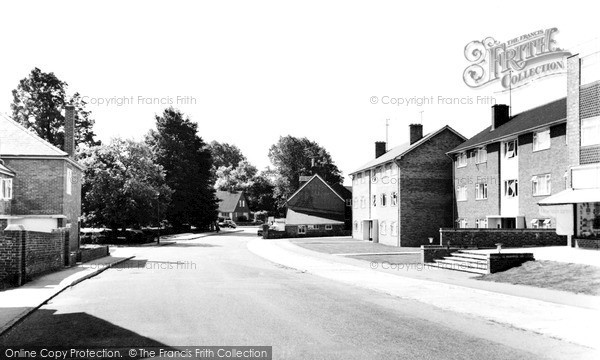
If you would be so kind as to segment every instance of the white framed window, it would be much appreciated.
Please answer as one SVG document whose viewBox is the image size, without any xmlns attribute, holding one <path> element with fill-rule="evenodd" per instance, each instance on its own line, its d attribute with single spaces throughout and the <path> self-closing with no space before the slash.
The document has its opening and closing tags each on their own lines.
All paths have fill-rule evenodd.
<svg viewBox="0 0 600 360">
<path fill-rule="evenodd" d="M 589 118 L 581 119 L 581 146 L 600 145 L 600 116 Z"/>
<path fill-rule="evenodd" d="M 2 200 L 11 200 L 13 196 L 13 180 L 11 179 L 2 179 L 1 182 Z"/>
<path fill-rule="evenodd" d="M 397 206 L 398 202 L 398 196 L 396 191 L 392 192 L 390 198 L 391 196 L 391 206 Z"/>
<path fill-rule="evenodd" d="M 548 149 L 550 148 L 551 144 L 550 129 L 540 131 L 536 132 L 533 133 L 533 151 L 538 151 Z"/>
<path fill-rule="evenodd" d="M 457 155 L 457 163 L 456 163 L 458 168 L 467 166 L 467 154 L 466 152 L 462 152 Z"/>
<path fill-rule="evenodd" d="M 476 228 L 487 228 L 487 219 L 485 218 L 481 218 L 483 219 L 476 219 Z"/>
<path fill-rule="evenodd" d="M 505 181 L 504 182 L 504 196 L 507 197 L 517 197 L 518 195 L 518 180 L 507 180 Z"/>
<path fill-rule="evenodd" d="M 480 147 L 482 148 L 478 148 L 475 152 L 476 164 L 486 163 L 487 161 L 487 151 L 486 147 Z"/>
<path fill-rule="evenodd" d="M 384 221 L 382 221 L 379 226 L 380 228 L 380 234 L 382 235 L 386 235 L 387 231 L 386 226 L 386 222 Z"/>
<path fill-rule="evenodd" d="M 514 140 L 508 141 L 504 143 L 504 157 L 507 159 L 514 158 L 518 156 L 518 140 L 516 139 Z"/>
<path fill-rule="evenodd" d="M 392 165 L 393 164 L 389 163 L 385 165 L 385 176 L 390 176 L 392 171 Z"/>
<path fill-rule="evenodd" d="M 66 173 L 66 193 L 69 195 L 73 194 L 72 193 L 73 173 L 71 169 L 67 168 Z"/>
<path fill-rule="evenodd" d="M 532 182 L 532 192 L 533 196 L 550 195 L 551 193 L 551 174 L 541 175 L 533 176 L 531 180 Z"/>
<path fill-rule="evenodd" d="M 325 226 L 325 230 L 332 230 L 333 228 L 334 227 L 330 224 L 326 224 Z"/>
<path fill-rule="evenodd" d="M 483 200 L 488 198 L 488 192 L 487 183 L 478 183 L 480 184 L 476 184 L 476 192 L 475 190 L 477 200 Z"/>
<path fill-rule="evenodd" d="M 299 225 L 298 228 L 298 234 L 306 234 L 306 226 L 304 225 Z"/>
<path fill-rule="evenodd" d="M 382 193 L 380 196 L 380 200 L 381 206 L 387 206 L 387 195 L 386 193 Z"/>
<path fill-rule="evenodd" d="M 352 199 L 350 198 L 348 199 L 346 199 L 346 206 L 351 207 L 352 205 Z"/>
<path fill-rule="evenodd" d="M 551 219 L 544 219 L 542 223 L 543 228 L 549 229 L 552 228 L 552 223 Z"/>
<path fill-rule="evenodd" d="M 467 187 L 465 186 L 459 186 L 457 189 L 457 201 L 466 201 L 467 199 Z"/>
<path fill-rule="evenodd" d="M 308 225 L 308 230 L 317 230 L 319 229 L 319 225 Z"/>
<path fill-rule="evenodd" d="M 467 228 L 468 224 L 467 220 L 463 218 L 461 218 L 457 220 L 457 223 L 459 228 Z"/>
<path fill-rule="evenodd" d="M 245 205 L 245 201 L 244 200 L 240 200 L 239 203 L 239 205 L 240 207 L 244 207 Z"/>
<path fill-rule="evenodd" d="M 375 207 L 377 206 L 377 195 L 372 195 L 372 206 Z"/>
<path fill-rule="evenodd" d="M 391 235 L 395 236 L 398 235 L 398 222 L 396 221 L 392 221 L 390 225 Z"/>
</svg>

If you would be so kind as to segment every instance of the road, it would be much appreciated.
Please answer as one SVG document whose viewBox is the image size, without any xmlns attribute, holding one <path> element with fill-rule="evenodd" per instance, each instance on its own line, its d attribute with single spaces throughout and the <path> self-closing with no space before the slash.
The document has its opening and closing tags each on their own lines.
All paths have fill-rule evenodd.
<svg viewBox="0 0 600 360">
<path fill-rule="evenodd" d="M 575 345 L 438 309 L 428 305 L 338 283 L 271 263 L 247 251 L 247 242 L 256 237 L 254 229 L 239 233 L 224 234 L 157 247 L 119 248 L 119 254 L 135 254 L 136 258 L 77 285 L 56 297 L 6 334 L 0 340 L 0 346 L 22 347 L 60 345 L 78 347 L 122 347 L 232 346 L 273 346 L 274 359 L 495 359 L 586 358 L 586 350 Z"/>
</svg>

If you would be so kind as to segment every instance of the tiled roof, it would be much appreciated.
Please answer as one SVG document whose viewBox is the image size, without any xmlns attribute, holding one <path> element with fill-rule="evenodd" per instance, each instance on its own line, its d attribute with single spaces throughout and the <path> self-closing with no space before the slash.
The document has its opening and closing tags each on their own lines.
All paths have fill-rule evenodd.
<svg viewBox="0 0 600 360">
<path fill-rule="evenodd" d="M 286 218 L 286 225 L 311 225 L 334 224 L 344 224 L 344 222 L 327 218 L 326 215 L 321 216 L 317 216 L 312 214 L 295 211 L 288 208 Z"/>
<path fill-rule="evenodd" d="M 305 187 L 312 181 L 318 179 L 328 187 L 342 200 L 350 199 L 352 196 L 352 192 L 342 185 L 338 184 L 331 185 L 329 184 L 317 174 L 315 174 L 307 181 L 295 192 L 289 197 L 287 201 L 289 201 L 299 193 Z"/>
<path fill-rule="evenodd" d="M 404 155 L 424 143 L 431 138 L 442 132 L 443 130 L 448 129 L 456 134 L 462 138 L 466 140 L 464 137 L 449 126 L 447 125 L 434 132 L 428 134 L 412 145 L 408 142 L 393 148 L 388 151 L 379 157 L 372 160 L 368 162 L 349 174 L 353 174 L 362 171 L 384 164 Z"/>
<path fill-rule="evenodd" d="M 55 156 L 66 157 L 67 153 L 59 149 L 8 117 L 0 113 L 0 156 L 5 155 L 47 156 Z"/>
<path fill-rule="evenodd" d="M 220 200 L 218 206 L 218 212 L 234 212 L 242 195 L 243 192 L 239 191 L 238 192 L 222 191 L 216 191 L 216 197 Z"/>
<path fill-rule="evenodd" d="M 508 137 L 524 133 L 553 124 L 566 121 L 566 98 L 562 98 L 551 102 L 523 112 L 513 116 L 508 122 L 491 131 L 491 125 L 487 127 L 482 131 L 449 152 L 454 153 L 470 149 L 479 146 L 499 141 Z"/>
</svg>

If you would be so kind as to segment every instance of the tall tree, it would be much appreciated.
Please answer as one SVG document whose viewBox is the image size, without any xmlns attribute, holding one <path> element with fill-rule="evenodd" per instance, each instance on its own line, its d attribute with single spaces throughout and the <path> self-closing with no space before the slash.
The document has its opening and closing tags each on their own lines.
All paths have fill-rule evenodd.
<svg viewBox="0 0 600 360">
<path fill-rule="evenodd" d="M 213 140 L 208 146 L 212 156 L 214 169 L 218 169 L 221 167 L 227 167 L 236 168 L 240 162 L 245 161 L 246 157 L 242 153 L 240 149 L 237 146 L 226 143 L 220 143 Z"/>
<path fill-rule="evenodd" d="M 203 140 L 197 134 L 197 124 L 192 122 L 179 111 L 173 108 L 167 108 L 161 116 L 156 115 L 156 130 L 151 130 L 147 135 L 146 140 L 153 150 L 155 160 L 166 170 L 166 183 L 173 191 L 171 203 L 166 214 L 169 221 L 176 227 L 186 224 L 204 228 L 217 218 L 217 201 L 215 195 L 214 183 L 211 174 L 212 161 L 211 154 Z"/>
<path fill-rule="evenodd" d="M 83 144 L 91 147 L 99 144 L 94 138 L 93 126 L 95 121 L 91 117 L 91 112 L 86 110 L 86 104 L 82 99 L 79 93 L 68 99 L 66 95 L 67 83 L 57 78 L 52 72 L 48 73 L 43 72 L 38 68 L 34 68 L 28 76 L 20 81 L 16 89 L 12 90 L 13 100 L 11 107 L 13 118 L 22 125 L 33 130 L 42 138 L 61 149 L 64 147 L 64 118 L 63 113 L 65 105 L 71 104 L 75 106 L 76 113 L 75 122 L 75 143 L 77 147 Z"/>
<path fill-rule="evenodd" d="M 260 211 L 265 211 L 270 215 L 276 215 L 277 208 L 276 204 L 276 200 L 274 196 L 275 186 L 270 179 L 266 172 L 262 172 L 254 177 L 251 185 L 246 190 L 246 195 L 248 202 L 251 211 L 255 212 Z"/>
<path fill-rule="evenodd" d="M 115 230 L 138 226 L 143 226 L 158 222 L 158 217 L 161 211 L 166 208 L 172 191 L 166 185 L 164 171 L 161 166 L 153 162 L 151 150 L 145 143 L 128 140 L 115 139 L 109 144 L 84 149 L 85 154 L 81 161 L 85 167 L 85 174 L 82 185 L 83 211 L 85 223 L 92 226 L 106 226 Z"/>
<path fill-rule="evenodd" d="M 234 169 L 232 166 L 222 166 L 216 170 L 216 180 L 215 187 L 219 190 L 224 190 L 235 191 L 246 190 L 251 186 L 258 171 L 256 167 L 250 164 L 248 161 L 244 160 L 239 163 Z"/>
<path fill-rule="evenodd" d="M 316 174 L 320 175 L 325 181 L 331 184 L 341 184 L 343 179 L 340 171 L 334 163 L 328 151 L 317 143 L 305 138 L 297 138 L 292 136 L 281 137 L 276 144 L 272 145 L 269 151 L 269 158 L 279 176 L 275 184 L 275 193 L 278 202 L 278 206 L 282 207 L 286 199 L 295 191 L 299 188 L 300 180 L 300 176 L 308 176 Z"/>
</svg>

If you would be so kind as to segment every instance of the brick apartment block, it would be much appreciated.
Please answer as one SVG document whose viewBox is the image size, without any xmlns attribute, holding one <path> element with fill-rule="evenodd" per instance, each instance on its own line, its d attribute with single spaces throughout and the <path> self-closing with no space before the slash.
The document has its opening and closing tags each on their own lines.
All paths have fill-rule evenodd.
<svg viewBox="0 0 600 360">
<path fill-rule="evenodd" d="M 351 173 L 353 200 L 353 238 L 368 240 L 396 246 L 417 246 L 429 244 L 429 237 L 437 238 L 441 227 L 451 226 L 453 221 L 452 176 L 452 160 L 445 154 L 466 140 L 463 136 L 448 126 L 424 136 L 422 124 L 411 124 L 409 142 L 386 151 L 386 142 L 376 142 L 375 147 L 375 158 Z"/>
</svg>

